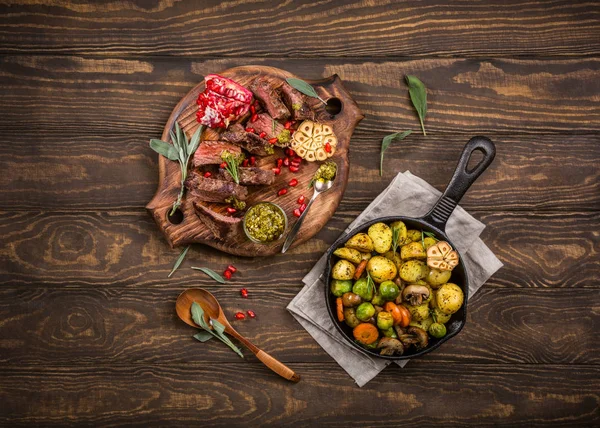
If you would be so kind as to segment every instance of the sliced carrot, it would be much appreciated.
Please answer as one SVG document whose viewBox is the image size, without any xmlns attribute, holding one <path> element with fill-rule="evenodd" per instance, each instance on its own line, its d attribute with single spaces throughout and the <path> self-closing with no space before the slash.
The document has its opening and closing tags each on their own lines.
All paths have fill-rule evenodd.
<svg viewBox="0 0 600 428">
<path fill-rule="evenodd" d="M 402 323 L 403 321 L 403 313 L 395 303 L 390 301 L 391 302 L 386 302 L 384 308 L 386 311 L 391 313 L 394 320 L 394 325 L 398 325 Z"/>
<path fill-rule="evenodd" d="M 411 321 L 411 314 L 409 310 L 404 306 L 402 305 L 398 305 L 398 309 L 402 312 L 403 318 L 401 323 L 400 324 L 401 327 L 408 327 L 408 326 Z"/>
<path fill-rule="evenodd" d="M 367 265 L 368 261 L 366 260 L 362 260 L 356 268 L 355 270 L 354 279 L 357 280 L 361 277 Z"/>
<path fill-rule="evenodd" d="M 339 297 L 336 300 L 336 305 L 337 315 L 338 321 L 342 322 L 345 319 L 344 314 L 344 309 L 342 299 L 343 298 Z"/>
<path fill-rule="evenodd" d="M 378 340 L 379 334 L 377 327 L 369 323 L 361 323 L 353 329 L 353 335 L 356 340 L 365 345 L 369 345 Z"/>
</svg>

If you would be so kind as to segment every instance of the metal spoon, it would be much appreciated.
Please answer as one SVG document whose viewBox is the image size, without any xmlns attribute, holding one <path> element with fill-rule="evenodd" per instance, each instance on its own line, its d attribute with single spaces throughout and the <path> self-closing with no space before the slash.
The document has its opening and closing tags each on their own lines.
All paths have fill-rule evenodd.
<svg viewBox="0 0 600 428">
<path fill-rule="evenodd" d="M 189 325 L 198 328 L 192 319 L 191 312 L 191 307 L 193 302 L 198 303 L 203 309 L 207 323 L 210 325 L 210 319 L 215 319 L 225 327 L 225 332 L 235 338 L 255 354 L 257 358 L 273 371 L 288 380 L 295 382 L 300 381 L 300 376 L 285 365 L 257 347 L 236 331 L 230 324 L 216 298 L 209 292 L 203 289 L 196 288 L 194 289 L 188 289 L 181 293 L 176 302 L 176 311 L 180 319 Z"/>
<path fill-rule="evenodd" d="M 291 230 L 286 239 L 282 248 L 281 252 L 284 253 L 288 250 L 295 238 L 311 206 L 318 195 L 327 191 L 333 186 L 334 180 L 325 181 L 325 182 L 317 180 L 314 183 L 314 192 L 312 197 L 308 203 L 305 210 L 298 219 Z"/>
</svg>

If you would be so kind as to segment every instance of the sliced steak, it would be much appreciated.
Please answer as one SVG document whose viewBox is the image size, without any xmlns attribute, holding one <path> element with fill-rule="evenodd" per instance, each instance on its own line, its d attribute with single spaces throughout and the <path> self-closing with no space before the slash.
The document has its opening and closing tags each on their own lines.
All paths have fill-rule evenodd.
<svg viewBox="0 0 600 428">
<path fill-rule="evenodd" d="M 248 192 L 247 188 L 232 182 L 218 179 L 206 178 L 197 173 L 193 172 L 189 178 L 185 181 L 185 185 L 188 190 L 190 195 L 197 200 L 209 202 L 219 202 L 224 203 L 229 196 L 234 196 L 240 200 L 244 200 L 247 198 Z"/>
<path fill-rule="evenodd" d="M 265 132 L 266 134 L 265 139 L 269 140 L 270 139 L 282 135 L 282 132 L 287 131 L 282 124 L 274 120 L 272 117 L 265 113 L 259 113 L 257 117 L 256 121 L 251 121 L 247 122 L 247 126 L 252 128 L 258 133 Z"/>
<path fill-rule="evenodd" d="M 221 158 L 221 154 L 225 149 L 235 155 L 240 154 L 242 150 L 238 146 L 225 141 L 202 141 L 194 154 L 192 161 L 192 167 L 198 167 L 203 165 L 220 164 L 224 161 Z"/>
<path fill-rule="evenodd" d="M 266 156 L 274 153 L 273 147 L 269 144 L 267 140 L 260 137 L 254 133 L 247 132 L 241 124 L 236 124 L 231 126 L 228 130 L 221 135 L 226 140 L 243 148 L 252 154 L 260 156 Z"/>
<path fill-rule="evenodd" d="M 284 82 L 280 89 L 284 100 L 291 113 L 294 120 L 314 119 L 314 113 L 306 101 L 305 96 L 286 82 Z"/>
<path fill-rule="evenodd" d="M 196 213 L 200 220 L 215 236 L 217 239 L 224 240 L 229 236 L 233 236 L 242 233 L 241 226 L 242 219 L 237 217 L 226 216 L 213 211 L 196 201 L 193 202 Z"/>
<path fill-rule="evenodd" d="M 273 184 L 275 177 L 273 170 L 266 170 L 256 167 L 240 167 L 239 170 L 240 184 L 245 185 L 268 185 Z M 227 171 L 220 169 L 215 176 L 218 180 L 229 181 L 233 181 L 233 179 Z"/>
<path fill-rule="evenodd" d="M 272 117 L 276 119 L 288 119 L 290 116 L 290 112 L 283 102 L 276 90 L 272 85 L 267 78 L 262 77 L 258 77 L 250 83 L 248 87 L 254 94 L 257 99 L 261 101 L 263 105 L 270 115 Z"/>
</svg>

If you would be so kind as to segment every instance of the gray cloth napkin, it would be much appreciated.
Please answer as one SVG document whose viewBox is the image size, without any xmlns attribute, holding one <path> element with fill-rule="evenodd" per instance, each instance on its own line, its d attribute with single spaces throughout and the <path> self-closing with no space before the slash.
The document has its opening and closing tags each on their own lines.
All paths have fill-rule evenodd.
<svg viewBox="0 0 600 428">
<path fill-rule="evenodd" d="M 323 348 L 356 382 L 359 386 L 363 386 L 388 365 L 389 361 L 364 355 L 349 345 L 336 329 L 328 313 L 323 296 L 324 283 L 322 277 L 326 262 L 324 255 L 303 279 L 304 287 L 287 307 L 294 317 Z M 378 217 L 399 215 L 397 216 L 419 217 L 428 212 L 437 200 L 441 193 L 426 182 L 408 172 L 398 174 L 390 184 L 348 227 L 344 233 L 350 231 L 354 226 Z M 470 280 L 469 296 L 472 296 L 496 271 L 502 267 L 501 263 L 479 237 L 485 226 L 458 205 L 448 221 L 446 229 L 447 234 L 462 255 Z M 403 368 L 409 360 L 404 360 L 396 363 Z"/>
</svg>

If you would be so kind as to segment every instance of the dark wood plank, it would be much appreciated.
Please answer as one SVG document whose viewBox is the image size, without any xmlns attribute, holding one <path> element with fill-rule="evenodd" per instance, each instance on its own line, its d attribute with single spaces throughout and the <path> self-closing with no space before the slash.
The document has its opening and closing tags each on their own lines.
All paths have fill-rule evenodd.
<svg viewBox="0 0 600 428">
<path fill-rule="evenodd" d="M 14 131 L 5 134 L 0 144 L 0 167 L 4 172 L 0 177 L 0 210 L 43 210 L 54 209 L 63 211 L 108 210 L 128 210 L 141 208 L 153 197 L 158 181 L 157 155 L 147 146 L 148 139 L 160 136 L 149 133 L 135 135 L 83 136 L 55 131 L 39 134 L 31 130 L 25 133 Z M 498 134 L 486 134 L 496 143 L 498 152 L 493 164 L 468 192 L 460 205 L 470 210 L 594 210 L 600 207 L 600 171 L 596 165 L 600 156 L 600 135 L 553 135 L 513 136 Z M 384 176 L 379 176 L 379 160 L 381 139 L 395 128 L 371 132 L 359 127 L 350 144 L 350 178 L 343 200 L 343 208 L 364 207 L 387 186 L 397 172 L 409 170 L 442 191 L 451 176 L 461 150 L 470 136 L 464 135 L 427 135 L 413 134 L 403 141 L 394 143 L 385 153 Z"/>
<path fill-rule="evenodd" d="M 331 221 L 313 239 L 283 255 L 278 255 L 270 259 L 233 257 L 204 246 L 195 246 L 182 266 L 182 271 L 170 279 L 165 278 L 180 251 L 170 249 L 148 214 L 141 210 L 129 213 L 104 212 L 90 213 L 31 212 L 0 213 L 0 259 L 2 270 L 0 286 L 34 285 L 53 286 L 88 285 L 148 289 L 173 284 L 192 286 L 211 283 L 202 274 L 189 271 L 190 266 L 207 266 L 220 272 L 231 262 L 240 268 L 240 275 L 236 275 L 236 285 L 275 289 L 282 285 L 299 286 L 301 279 L 347 226 L 365 208 L 344 202 Z M 505 265 L 492 279 L 490 284 L 495 287 L 570 288 L 599 287 L 595 281 L 600 271 L 600 241 L 595 233 L 599 228 L 600 213 L 591 212 L 579 213 L 550 213 L 474 212 L 474 216 L 488 225 L 482 236 L 486 243 Z"/>
<path fill-rule="evenodd" d="M 424 363 L 405 368 L 389 367 L 363 388 L 357 388 L 349 377 L 335 364 L 310 365 L 298 364 L 292 365 L 304 378 L 293 386 L 255 364 L 181 365 L 170 367 L 123 367 L 99 365 L 92 369 L 27 366 L 3 367 L 0 371 L 0 395 L 4 411 L 0 415 L 0 423 L 9 426 L 69 426 L 92 425 L 179 426 L 200 423 L 204 426 L 316 426 L 430 426 L 434 424 L 457 426 L 597 426 L 599 422 L 597 381 L 600 374 L 598 367 L 566 366 L 486 366 L 452 364 L 432 366 Z"/>
<path fill-rule="evenodd" d="M 175 300 L 184 287 L 174 286 L 142 290 L 77 287 L 55 289 L 23 287 L 2 288 L 0 304 L 0 364 L 27 364 L 44 366 L 50 364 L 81 365 L 109 363 L 135 366 L 150 364 L 169 365 L 188 362 L 208 364 L 239 361 L 239 357 L 217 340 L 202 345 L 191 337 L 195 331 L 178 319 L 175 313 Z M 593 338 L 600 325 L 600 296 L 597 289 L 566 290 L 496 289 L 485 287 L 469 301 L 468 321 L 460 334 L 437 350 L 423 357 L 422 361 L 433 365 L 463 362 L 489 364 L 600 364 L 600 343 Z M 232 322 L 234 327 L 257 345 L 286 363 L 309 362 L 327 362 L 332 360 L 284 308 L 299 291 L 299 287 L 281 287 L 270 289 L 249 286 L 249 299 L 241 299 L 237 285 L 207 286 L 219 300 L 230 320 L 235 312 L 253 309 L 258 318 Z M 258 362 L 249 352 L 245 352 L 247 361 Z"/>
<path fill-rule="evenodd" d="M 337 73 L 367 118 L 359 127 L 369 132 L 378 132 L 390 129 L 418 129 L 418 121 L 404 81 L 404 74 L 416 74 L 429 87 L 427 129 L 431 136 L 441 132 L 470 134 L 496 131 L 512 134 L 598 131 L 600 121 L 600 107 L 597 101 L 600 94 L 599 59 L 495 59 L 485 60 L 463 59 L 429 59 L 405 61 L 325 59 L 282 60 L 272 59 L 224 59 L 197 61 L 189 59 L 157 58 L 126 59 L 53 56 L 5 56 L 0 59 L 0 128 L 22 132 L 33 129 L 40 133 L 59 131 L 65 134 L 112 135 L 115 131 L 127 134 L 149 133 L 160 135 L 172 109 L 183 96 L 207 74 L 240 65 L 267 65 L 285 69 L 305 79 L 319 79 Z"/>
<path fill-rule="evenodd" d="M 597 55 L 600 32 L 597 23 L 600 11 L 596 2 L 497 0 L 482 3 L 465 0 L 451 3 L 433 0 L 406 3 L 372 2 L 312 2 L 308 1 L 274 4 L 259 1 L 223 3 L 214 0 L 200 4 L 191 2 L 159 2 L 151 6 L 128 2 L 97 3 L 93 2 L 67 3 L 63 2 L 47 3 L 13 2 L 0 8 L 0 53 L 65 53 L 99 55 L 108 53 L 121 56 L 147 54 L 187 56 L 294 57 L 333 56 L 354 57 L 424 56 L 429 55 L 454 56 L 532 55 L 551 56 Z"/>
</svg>

